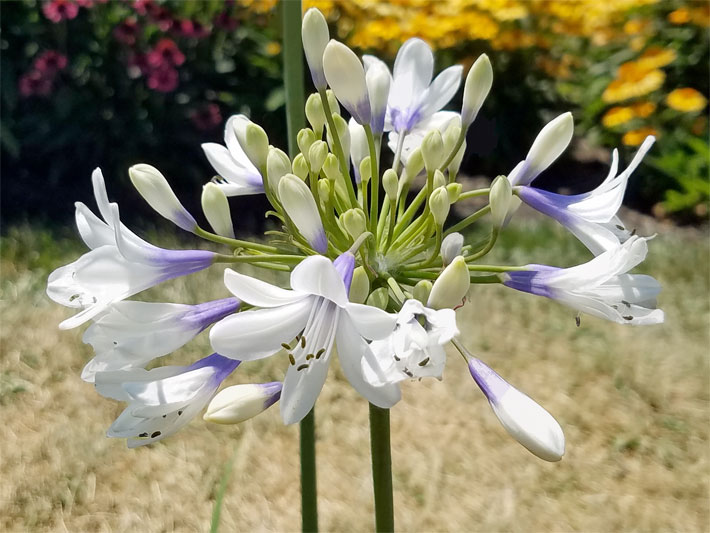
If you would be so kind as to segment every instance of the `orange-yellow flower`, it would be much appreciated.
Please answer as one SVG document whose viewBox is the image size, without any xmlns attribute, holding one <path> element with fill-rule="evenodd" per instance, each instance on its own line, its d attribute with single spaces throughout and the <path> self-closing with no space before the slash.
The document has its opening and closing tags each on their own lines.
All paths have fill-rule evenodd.
<svg viewBox="0 0 710 533">
<path fill-rule="evenodd" d="M 631 105 L 631 108 L 635 116 L 641 118 L 646 118 L 652 114 L 656 109 L 656 104 L 652 102 L 648 101 L 639 101 Z"/>
<path fill-rule="evenodd" d="M 661 87 L 665 79 L 665 73 L 660 70 L 643 71 L 634 69 L 625 69 L 623 79 L 620 70 L 620 79 L 615 80 L 610 83 L 602 94 L 602 100 L 607 103 L 611 103 L 630 99 L 645 95 L 654 91 Z"/>
<path fill-rule="evenodd" d="M 654 46 L 647 49 L 636 62 L 639 68 L 646 70 L 650 70 L 662 67 L 667 65 L 674 61 L 677 57 L 677 55 L 675 51 L 671 49 Z"/>
<path fill-rule="evenodd" d="M 602 118 L 602 124 L 609 129 L 625 123 L 633 119 L 635 115 L 632 108 L 624 106 L 616 106 L 618 107 L 613 107 L 606 112 Z"/>
<path fill-rule="evenodd" d="M 681 89 L 676 89 L 667 95 L 666 100 L 667 105 L 673 109 L 682 112 L 696 112 L 704 109 L 707 103 L 706 97 L 698 91 L 692 88 L 679 88 Z"/>
<path fill-rule="evenodd" d="M 687 8 L 680 8 L 675 10 L 668 14 L 667 18 L 670 23 L 679 25 L 684 24 L 690 21 L 690 14 Z"/>
<path fill-rule="evenodd" d="M 629 146 L 637 146 L 641 144 L 649 135 L 658 136 L 657 130 L 651 127 L 643 127 L 638 129 L 629 131 L 623 135 L 622 140 L 622 144 Z"/>
<path fill-rule="evenodd" d="M 281 45 L 279 42 L 275 41 L 271 41 L 265 45 L 265 53 L 270 56 L 274 56 L 279 54 L 281 51 Z"/>
</svg>

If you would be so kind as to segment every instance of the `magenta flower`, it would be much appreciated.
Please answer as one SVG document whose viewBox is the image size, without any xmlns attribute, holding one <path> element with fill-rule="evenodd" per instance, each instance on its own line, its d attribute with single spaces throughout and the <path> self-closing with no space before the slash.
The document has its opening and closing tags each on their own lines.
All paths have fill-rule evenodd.
<svg viewBox="0 0 710 533">
<path fill-rule="evenodd" d="M 18 82 L 18 89 L 22 97 L 29 97 L 34 95 L 41 96 L 48 96 L 52 91 L 52 79 L 44 74 L 45 73 L 33 69 L 21 76 Z"/>
<path fill-rule="evenodd" d="M 195 20 L 188 19 L 174 20 L 175 30 L 181 35 L 185 37 L 201 39 L 207 37 L 210 33 L 210 28 Z"/>
<path fill-rule="evenodd" d="M 78 15 L 79 6 L 74 2 L 70 0 L 50 0 L 49 2 L 45 2 L 42 7 L 42 10 L 45 16 L 51 21 L 57 23 L 63 20 L 68 20 L 73 19 Z"/>
<path fill-rule="evenodd" d="M 152 70 L 149 74 L 147 83 L 148 87 L 159 92 L 170 92 L 177 87 L 179 79 L 179 75 L 176 69 L 170 66 L 166 65 Z"/>
<path fill-rule="evenodd" d="M 239 23 L 238 19 L 230 15 L 226 10 L 216 15 L 213 21 L 214 26 L 221 29 L 229 32 L 233 31 L 238 27 Z"/>
<path fill-rule="evenodd" d="M 130 46 L 135 44 L 140 28 L 135 17 L 128 17 L 113 29 L 113 35 L 116 40 L 122 43 Z"/>
<path fill-rule="evenodd" d="M 164 38 L 159 40 L 157 44 L 153 48 L 147 55 L 147 62 L 150 66 L 155 68 L 179 66 L 183 64 L 185 60 L 185 56 L 180 50 L 172 39 Z"/>
<path fill-rule="evenodd" d="M 219 106 L 213 103 L 208 103 L 190 111 L 189 116 L 194 125 L 198 130 L 207 131 L 214 129 L 222 123 L 222 118 Z"/>
<path fill-rule="evenodd" d="M 53 50 L 47 50 L 34 60 L 34 68 L 38 71 L 48 76 L 52 76 L 59 71 L 64 69 L 67 65 L 67 57 Z"/>
</svg>

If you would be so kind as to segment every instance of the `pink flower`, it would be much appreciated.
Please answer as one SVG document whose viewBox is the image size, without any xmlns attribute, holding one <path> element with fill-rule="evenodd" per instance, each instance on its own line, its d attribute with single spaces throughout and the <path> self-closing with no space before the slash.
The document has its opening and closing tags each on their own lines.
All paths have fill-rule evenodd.
<svg viewBox="0 0 710 533">
<path fill-rule="evenodd" d="M 22 97 L 29 97 L 34 95 L 41 96 L 47 96 L 51 94 L 52 90 L 52 79 L 44 74 L 44 73 L 37 70 L 31 70 L 21 76 L 18 82 L 18 88 Z"/>
<path fill-rule="evenodd" d="M 173 40 L 163 37 L 147 55 L 147 61 L 149 65 L 156 68 L 166 66 L 178 66 L 184 63 L 185 59 L 184 55 L 179 49 Z"/>
<path fill-rule="evenodd" d="M 133 3 L 133 8 L 141 15 L 145 15 L 154 16 L 161 8 L 152 0 L 135 0 Z"/>
<path fill-rule="evenodd" d="M 63 20 L 68 20 L 73 19 L 78 15 L 79 6 L 71 0 L 50 0 L 49 2 L 45 2 L 42 7 L 42 10 L 45 16 L 51 21 L 57 23 Z"/>
<path fill-rule="evenodd" d="M 170 92 L 177 87 L 179 79 L 178 71 L 171 66 L 165 65 L 151 71 L 148 77 L 147 83 L 148 87 L 159 92 Z"/>
<path fill-rule="evenodd" d="M 178 33 L 186 37 L 196 38 L 200 39 L 206 37 L 210 34 L 210 29 L 198 21 L 187 19 L 175 20 L 175 28 Z"/>
<path fill-rule="evenodd" d="M 238 26 L 240 22 L 236 18 L 231 16 L 226 10 L 216 15 L 213 22 L 216 27 L 230 32 L 235 30 Z"/>
<path fill-rule="evenodd" d="M 219 106 L 213 103 L 207 103 L 196 109 L 191 110 L 189 114 L 190 119 L 198 130 L 207 131 L 214 129 L 222 123 L 222 118 Z"/>
<path fill-rule="evenodd" d="M 170 11 L 162 7 L 157 6 L 150 15 L 150 17 L 153 21 L 163 31 L 167 31 L 174 25 L 174 20 Z"/>
<path fill-rule="evenodd" d="M 67 57 L 53 50 L 47 50 L 34 60 L 34 69 L 48 76 L 52 76 L 59 71 L 64 69 L 67 65 Z"/>
<path fill-rule="evenodd" d="M 120 42 L 129 46 L 135 44 L 139 29 L 136 18 L 134 17 L 128 17 L 113 29 L 113 36 Z"/>
</svg>

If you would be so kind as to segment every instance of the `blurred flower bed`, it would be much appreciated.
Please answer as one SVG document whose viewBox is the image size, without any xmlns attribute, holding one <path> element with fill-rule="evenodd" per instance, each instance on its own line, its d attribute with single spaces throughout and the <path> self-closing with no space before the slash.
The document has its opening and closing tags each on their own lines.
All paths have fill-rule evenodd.
<svg viewBox="0 0 710 533">
<path fill-rule="evenodd" d="M 140 161 L 150 162 L 168 174 L 178 191 L 208 177 L 210 170 L 199 147 L 202 142 L 220 141 L 224 122 L 232 113 L 245 112 L 275 134 L 273 142 L 285 147 L 279 27 L 275 0 L 187 1 L 27 0 L 2 4 L 2 58 L 2 217 L 42 214 L 49 220 L 71 216 L 56 196 L 85 199 L 81 181 L 98 165 L 127 182 L 126 167 Z M 438 49 L 439 69 L 457 62 L 468 66 L 484 51 L 493 57 L 496 69 L 494 89 L 468 143 L 474 152 L 462 167 L 494 177 L 523 156 L 515 148 L 531 144 L 530 134 L 560 111 L 571 108 L 585 147 L 627 147 L 626 160 L 648 133 L 660 137 L 643 172 L 629 184 L 632 204 L 687 220 L 706 217 L 710 195 L 707 109 L 710 11 L 707 3 L 676 0 L 559 1 L 551 0 L 304 0 L 304 9 L 316 5 L 329 17 L 336 35 L 361 52 L 392 58 L 395 50 L 405 39 L 418 34 Z M 582 171 L 561 161 L 553 186 L 574 186 Z M 593 176 L 604 177 L 603 166 L 596 163 Z"/>
</svg>

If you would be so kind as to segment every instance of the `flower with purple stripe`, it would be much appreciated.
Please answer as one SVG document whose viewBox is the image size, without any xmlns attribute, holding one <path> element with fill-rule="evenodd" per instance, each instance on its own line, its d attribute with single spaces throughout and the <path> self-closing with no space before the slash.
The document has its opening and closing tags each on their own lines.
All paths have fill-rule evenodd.
<svg viewBox="0 0 710 533">
<path fill-rule="evenodd" d="M 656 308 L 656 297 L 661 289 L 660 285 L 653 277 L 626 273 L 642 261 L 647 255 L 647 239 L 632 235 L 625 243 L 603 253 L 584 264 L 569 268 L 557 268 L 541 265 L 527 265 L 525 271 L 511 271 L 502 275 L 504 285 L 522 291 L 556 300 L 564 305 L 585 313 L 621 324 L 644 325 L 660 323 L 664 321 L 664 312 Z"/>
<path fill-rule="evenodd" d="M 280 399 L 282 388 L 282 382 L 271 382 L 260 384 L 244 384 L 228 387 L 220 391 L 209 404 L 206 412 L 203 417 L 207 421 L 222 424 L 236 424 L 249 419 L 263 412 Z"/>
<path fill-rule="evenodd" d="M 213 323 L 236 311 L 241 304 L 237 298 L 226 298 L 195 305 L 125 301 L 112 304 L 106 312 L 95 318 L 95 322 L 87 329 L 83 337 L 84 342 L 93 346 L 96 355 L 84 368 L 81 378 L 88 382 L 94 382 L 96 372 L 100 372 L 141 368 L 154 359 L 168 354 L 180 348 Z"/>
<path fill-rule="evenodd" d="M 374 307 L 349 302 L 347 297 L 355 265 L 355 256 L 347 251 L 332 262 L 323 256 L 311 256 L 302 261 L 291 273 L 290 282 L 292 290 L 286 290 L 227 269 L 225 273 L 225 285 L 238 299 L 261 308 L 242 312 L 222 319 L 210 330 L 210 338 L 213 348 L 226 356 L 244 360 L 255 360 L 269 356 L 283 349 L 287 351 L 290 364 L 286 373 L 280 405 L 282 418 L 286 424 L 298 422 L 310 411 L 324 384 L 333 347 L 337 346 L 338 355 L 343 372 L 354 388 L 378 407 L 389 408 L 400 399 L 400 391 L 394 383 L 374 387 L 363 377 L 362 360 L 367 360 L 376 372 L 383 372 L 365 340 L 382 339 L 391 333 L 395 325 L 396 316 Z"/>
<path fill-rule="evenodd" d="M 151 370 L 137 369 L 96 373 L 96 390 L 105 397 L 127 402 L 128 405 L 111 426 L 106 434 L 110 437 L 127 438 L 127 443 L 129 448 L 150 444 L 173 434 L 183 427 L 203 409 L 214 396 L 221 383 L 236 369 L 240 362 L 214 353 L 186 367 L 174 366 L 159 367 Z"/>
<path fill-rule="evenodd" d="M 53 271 L 48 278 L 47 294 L 53 300 L 68 307 L 79 308 L 80 312 L 60 324 L 60 328 L 67 329 L 78 326 L 102 312 L 110 305 L 167 280 L 199 271 L 208 267 L 213 263 L 215 256 L 214 252 L 199 250 L 170 250 L 157 247 L 141 239 L 121 223 L 117 204 L 108 202 L 103 176 L 97 168 L 92 176 L 95 197 L 103 221 L 96 216 L 81 202 L 76 203 L 76 221 L 81 237 L 91 250 L 76 261 Z"/>
</svg>

